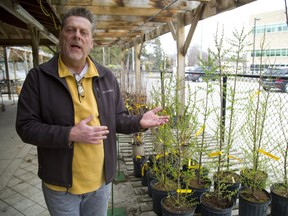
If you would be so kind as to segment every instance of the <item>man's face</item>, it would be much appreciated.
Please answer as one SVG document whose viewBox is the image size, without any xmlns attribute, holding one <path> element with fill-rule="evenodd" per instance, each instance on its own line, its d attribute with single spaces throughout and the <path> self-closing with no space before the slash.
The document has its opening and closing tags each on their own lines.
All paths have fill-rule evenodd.
<svg viewBox="0 0 288 216">
<path fill-rule="evenodd" d="M 91 24 L 89 20 L 83 17 L 73 16 L 67 18 L 64 24 L 64 26 L 60 34 L 59 40 L 61 49 L 61 54 L 66 61 L 86 61 L 86 57 L 87 57 L 90 51 L 93 46 L 93 42 L 91 28 Z"/>
</svg>

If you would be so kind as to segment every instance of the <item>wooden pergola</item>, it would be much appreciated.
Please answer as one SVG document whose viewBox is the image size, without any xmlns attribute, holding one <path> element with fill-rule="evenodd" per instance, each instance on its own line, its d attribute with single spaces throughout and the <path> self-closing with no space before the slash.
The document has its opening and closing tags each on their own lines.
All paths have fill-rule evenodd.
<svg viewBox="0 0 288 216">
<path fill-rule="evenodd" d="M 81 6 L 89 9 L 96 15 L 96 29 L 93 34 L 95 46 L 102 47 L 107 47 L 116 46 L 120 47 L 124 57 L 126 50 L 134 47 L 136 86 L 140 87 L 140 59 L 142 46 L 144 42 L 158 37 L 169 32 L 173 35 L 174 40 L 177 45 L 177 75 L 179 79 L 183 79 L 185 74 L 185 57 L 198 22 L 201 20 L 244 5 L 256 0 L 80 0 L 17 0 L 0 0 L 0 11 L 1 15 L 0 20 L 0 46 L 4 47 L 13 46 L 31 46 L 33 53 L 33 63 L 36 67 L 39 63 L 38 56 L 39 46 L 44 45 L 56 50 L 58 42 L 58 35 L 63 14 L 69 9 L 76 6 Z M 124 70 L 121 75 L 121 80 L 122 86 L 125 85 L 126 73 Z M 187 37 L 185 37 L 184 27 L 191 24 Z M 182 101 L 185 101 L 185 95 L 182 91 Z"/>
</svg>

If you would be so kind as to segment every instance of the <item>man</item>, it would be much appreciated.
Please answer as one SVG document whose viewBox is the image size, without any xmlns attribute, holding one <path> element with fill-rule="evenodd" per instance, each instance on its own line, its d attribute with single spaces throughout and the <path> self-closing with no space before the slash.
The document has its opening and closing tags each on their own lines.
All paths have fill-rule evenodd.
<svg viewBox="0 0 288 216">
<path fill-rule="evenodd" d="M 60 52 L 50 60 L 36 68 L 31 69 L 27 76 L 19 97 L 16 124 L 16 130 L 23 141 L 37 146 L 39 167 L 38 174 L 43 182 L 43 191 L 46 203 L 51 215 L 61 216 L 65 215 L 102 216 L 106 215 L 111 185 L 116 173 L 116 133 L 133 133 L 148 128 L 161 125 L 168 121 L 168 117 L 155 115 L 162 109 L 158 107 L 146 113 L 142 116 L 128 116 L 121 97 L 119 87 L 116 79 L 110 71 L 93 60 L 88 55 L 93 46 L 92 34 L 95 24 L 94 15 L 86 9 L 76 7 L 67 12 L 62 21 L 62 29 L 59 36 Z"/>
</svg>

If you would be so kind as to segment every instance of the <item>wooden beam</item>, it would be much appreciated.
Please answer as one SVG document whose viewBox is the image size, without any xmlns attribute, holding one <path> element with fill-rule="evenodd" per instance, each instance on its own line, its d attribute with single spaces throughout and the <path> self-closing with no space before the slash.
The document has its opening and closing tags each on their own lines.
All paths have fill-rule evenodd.
<svg viewBox="0 0 288 216">
<path fill-rule="evenodd" d="M 154 30 L 147 33 L 145 33 L 145 41 L 147 41 L 155 38 L 166 33 L 170 32 L 168 25 L 162 25 L 161 28 L 155 29 Z M 135 46 L 135 45 L 140 43 L 142 42 L 140 37 L 136 37 L 138 38 L 133 38 L 132 40 L 126 41 L 120 40 L 118 44 L 128 49 Z"/>
<path fill-rule="evenodd" d="M 84 0 L 78 1 L 80 0 L 68 0 L 62 1 L 56 0 L 52 0 L 52 5 L 59 6 L 65 4 L 65 6 L 82 6 L 86 7 L 90 6 L 95 7 L 112 7 L 125 8 L 129 8 L 132 10 L 136 8 L 149 9 L 159 9 L 163 8 L 171 3 L 171 0 L 152 0 L 154 1 L 148 0 L 116 0 Z M 196 7 L 198 2 L 206 1 L 210 1 L 208 0 L 178 0 L 173 3 L 169 8 L 169 9 L 178 10 L 190 10 Z"/>
<path fill-rule="evenodd" d="M 96 22 L 96 26 L 97 28 L 97 24 L 104 22 L 111 22 L 115 23 L 119 22 L 136 23 L 142 23 L 148 20 L 151 16 L 149 17 L 147 14 L 143 16 L 138 15 L 140 16 L 121 15 L 112 15 L 106 14 L 108 15 L 103 14 L 99 15 L 95 14 Z M 156 23 L 154 24 L 160 23 L 167 22 L 171 20 L 175 20 L 175 17 L 157 16 L 149 20 L 149 23 Z"/>
<path fill-rule="evenodd" d="M 201 19 L 204 19 L 221 13 L 226 11 L 231 10 L 237 7 L 256 1 L 257 0 L 236 0 L 238 1 L 232 0 L 220 0 L 222 1 L 216 0 L 210 0 L 207 4 L 204 12 Z"/>
<path fill-rule="evenodd" d="M 189 47 L 193 36 L 198 23 L 204 11 L 206 3 L 200 3 L 202 4 L 198 7 L 194 16 L 193 17 L 192 15 L 193 19 L 191 23 L 190 29 L 186 38 L 184 45 L 181 49 L 181 53 L 185 56 Z"/>
<path fill-rule="evenodd" d="M 14 1 L 6 0 L 1 0 L 0 2 L 0 6 L 4 7 L 3 8 L 14 16 L 26 23 L 28 25 L 30 25 L 37 29 L 41 31 L 41 35 L 46 38 L 50 40 L 55 44 L 58 44 L 58 39 L 51 33 L 37 20 L 23 8 L 19 4 L 12 2 Z"/>
<path fill-rule="evenodd" d="M 176 30 L 172 21 L 168 21 L 170 22 L 167 22 L 167 24 L 169 28 L 173 38 L 175 41 L 177 39 Z"/>
<path fill-rule="evenodd" d="M 21 39 L 24 39 L 26 37 L 23 35 L 23 31 L 19 31 L 21 30 L 18 28 L 14 27 L 15 30 L 18 34 Z"/>
<path fill-rule="evenodd" d="M 127 38 L 132 38 L 136 36 L 140 36 L 144 33 L 142 31 L 132 32 L 134 33 L 127 31 L 121 31 L 123 30 L 119 31 L 115 30 L 114 31 L 104 32 L 95 32 L 93 35 L 93 37 L 97 39 L 98 36 L 98 38 L 102 37 L 101 38 L 105 37 L 110 38 L 108 37 L 112 38 L 114 37 L 119 38 L 117 37 L 124 38 L 122 37 Z"/>
<path fill-rule="evenodd" d="M 91 10 L 94 14 L 99 15 L 108 15 L 127 16 L 152 16 L 160 12 L 162 8 L 138 8 L 118 7 L 97 6 L 86 6 L 87 9 Z M 159 15 L 159 17 L 170 17 L 177 14 L 180 10 L 174 10 L 168 9 L 170 10 L 163 10 Z M 75 5 L 71 6 L 56 6 L 57 10 L 60 14 L 64 14 L 70 9 L 76 6 L 80 5 L 76 3 Z"/>
<path fill-rule="evenodd" d="M 162 25 L 162 23 L 150 22 L 146 23 L 142 22 L 128 22 L 120 21 L 122 22 L 116 21 L 103 21 L 105 22 L 100 22 L 97 24 L 96 22 L 96 31 L 100 31 L 104 29 L 106 31 L 108 30 L 106 29 L 113 30 L 132 30 L 137 29 L 146 31 L 151 30 L 158 27 L 160 25 Z"/>
<path fill-rule="evenodd" d="M 3 22 L 0 21 L 0 32 L 5 36 L 3 37 L 9 38 L 7 31 L 6 32 L 4 25 L 3 26 Z"/>
<path fill-rule="evenodd" d="M 32 42 L 30 38 L 28 39 L 0 39 L 0 46 L 31 46 L 32 44 Z M 49 40 L 47 39 L 40 39 L 39 44 L 39 45 L 48 46 L 54 46 L 56 45 Z"/>
</svg>

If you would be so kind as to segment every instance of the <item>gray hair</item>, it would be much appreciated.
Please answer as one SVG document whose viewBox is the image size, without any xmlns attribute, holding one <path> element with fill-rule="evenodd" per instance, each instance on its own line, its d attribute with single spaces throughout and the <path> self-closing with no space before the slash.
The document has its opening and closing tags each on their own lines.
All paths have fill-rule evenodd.
<svg viewBox="0 0 288 216">
<path fill-rule="evenodd" d="M 92 25 L 92 30 L 91 28 L 92 35 L 94 31 L 96 26 L 96 20 L 94 14 L 89 10 L 85 8 L 81 7 L 74 7 L 72 8 L 66 12 L 62 18 L 61 30 L 65 26 L 65 22 L 68 17 L 73 16 L 78 16 L 83 17 L 89 20 Z"/>
</svg>

